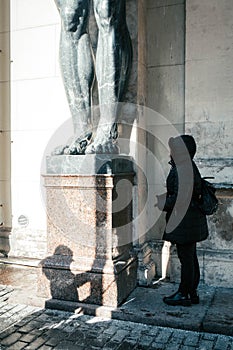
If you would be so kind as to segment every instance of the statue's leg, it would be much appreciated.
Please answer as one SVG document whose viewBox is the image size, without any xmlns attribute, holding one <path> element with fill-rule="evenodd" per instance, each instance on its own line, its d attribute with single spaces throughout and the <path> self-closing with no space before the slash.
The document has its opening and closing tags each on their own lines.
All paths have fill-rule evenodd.
<svg viewBox="0 0 233 350">
<path fill-rule="evenodd" d="M 87 30 L 89 15 L 89 0 L 64 0 L 60 1 L 56 0 L 56 2 L 61 18 L 60 56 L 60 63 L 63 80 L 66 93 L 72 117 L 73 122 L 75 139 L 85 139 L 86 135 L 90 132 L 91 126 L 91 116 L 90 112 L 91 102 L 91 92 L 94 76 L 94 68 L 89 35 Z M 75 141 L 69 148 L 67 153 L 75 153 L 76 151 Z"/>
<path fill-rule="evenodd" d="M 94 7 L 95 15 L 99 31 L 98 38 L 98 43 L 96 57 L 96 72 L 98 87 L 100 110 L 100 120 L 95 139 L 93 143 L 87 149 L 86 153 L 112 153 L 117 150 L 113 143 L 116 129 L 118 108 L 117 103 L 122 101 L 124 91 L 128 79 L 132 61 L 132 53 L 131 42 L 126 22 L 125 4 L 125 0 L 94 0 Z"/>
</svg>

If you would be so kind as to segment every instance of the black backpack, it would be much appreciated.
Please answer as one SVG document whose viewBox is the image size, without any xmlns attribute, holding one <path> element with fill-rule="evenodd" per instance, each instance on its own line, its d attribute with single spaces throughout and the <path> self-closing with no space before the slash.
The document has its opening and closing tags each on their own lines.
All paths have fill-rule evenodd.
<svg viewBox="0 0 233 350">
<path fill-rule="evenodd" d="M 214 178 L 212 177 L 205 177 L 201 179 L 202 183 L 202 191 L 200 199 L 198 205 L 199 209 L 201 210 L 203 214 L 207 215 L 211 215 L 215 213 L 217 211 L 218 207 L 218 200 L 215 194 L 216 190 L 213 184 L 205 180 L 207 179 Z"/>
</svg>

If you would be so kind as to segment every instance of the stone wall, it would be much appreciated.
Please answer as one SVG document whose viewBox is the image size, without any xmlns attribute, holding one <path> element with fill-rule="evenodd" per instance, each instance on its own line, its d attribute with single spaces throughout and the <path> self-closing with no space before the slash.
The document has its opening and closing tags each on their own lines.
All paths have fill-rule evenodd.
<svg viewBox="0 0 233 350">
<path fill-rule="evenodd" d="M 147 55 L 148 59 L 147 64 L 147 81 L 148 91 L 147 106 L 163 115 L 167 119 L 176 126 L 181 133 L 184 127 L 184 51 L 184 41 L 185 33 L 184 28 L 185 18 L 185 9 L 184 0 L 175 1 L 171 0 L 166 1 L 152 0 L 147 2 Z"/>
<path fill-rule="evenodd" d="M 175 37 L 175 46 L 184 59 L 185 63 L 183 74 L 185 81 L 180 81 L 184 93 L 183 98 L 178 99 L 183 105 L 184 127 L 177 130 L 192 134 L 196 139 L 198 146 L 196 161 L 203 176 L 215 176 L 214 181 L 218 189 L 217 193 L 219 198 L 219 209 L 216 214 L 208 218 L 210 234 L 206 241 L 198 245 L 198 253 L 200 262 L 202 281 L 211 285 L 228 286 L 232 279 L 233 236 L 232 231 L 232 191 L 233 181 L 232 168 L 233 162 L 232 155 L 233 151 L 232 136 L 232 114 L 233 102 L 231 96 L 233 85 L 232 65 L 233 53 L 232 45 L 233 39 L 233 4 L 231 0 L 220 1 L 216 0 L 186 0 L 185 4 L 181 1 L 169 1 L 169 11 L 185 6 L 185 18 L 183 13 L 177 22 L 179 26 L 185 26 L 185 43 L 183 51 L 180 44 L 180 37 Z M 170 25 L 173 27 L 172 38 L 176 32 L 174 22 L 178 15 L 169 18 L 168 26 L 165 19 L 169 12 L 162 1 L 148 1 L 148 13 L 150 33 L 148 33 L 149 41 L 148 52 L 150 56 L 148 60 L 148 72 L 152 79 L 148 78 L 148 106 L 156 107 L 155 101 L 159 99 L 164 112 L 164 96 L 160 97 L 162 89 L 160 85 L 161 80 L 152 76 L 152 72 L 165 69 L 154 67 L 159 59 L 165 62 L 169 56 L 169 48 L 164 46 L 168 41 L 160 34 L 163 41 L 161 45 L 150 44 L 159 41 L 156 33 L 167 33 Z M 165 247 L 162 254 L 163 242 L 155 240 L 152 244 L 152 255 L 157 267 L 157 275 L 162 276 L 162 255 L 166 260 L 166 255 L 170 256 L 167 273 L 173 281 L 178 281 L 180 276 L 180 267 L 174 247 Z M 177 108 L 172 102 L 174 94 L 179 85 L 170 72 L 168 77 L 173 80 L 165 90 L 168 104 L 172 110 L 168 113 L 175 117 L 171 120 L 174 125 L 182 123 L 181 110 L 176 114 Z M 155 239 L 161 238 L 162 224 L 150 234 Z M 160 156 L 168 156 L 157 148 Z M 178 71 L 179 65 L 173 68 Z M 155 87 L 157 83 L 159 90 L 158 92 Z M 152 26 L 153 20 L 157 25 Z"/>
<path fill-rule="evenodd" d="M 59 35 L 59 17 L 53 1 L 44 0 L 40 1 L 27 1 L 13 0 L 9 2 L 11 6 L 11 102 L 10 106 L 11 112 L 11 179 L 12 201 L 12 229 L 10 237 L 10 256 L 16 256 L 42 258 L 46 249 L 46 213 L 40 185 L 40 169 L 44 151 L 49 139 L 56 129 L 56 122 L 58 126 L 67 118 L 68 112 L 66 105 L 61 103 L 65 96 L 59 76 L 59 68 L 57 58 Z"/>
<path fill-rule="evenodd" d="M 6 1 L 2 1 L 0 5 L 0 159 L 1 163 L 0 176 L 0 223 L 6 227 L 11 226 L 10 203 L 10 130 L 10 110 L 9 106 L 10 96 L 10 82 L 9 84 L 10 76 L 10 29 L 9 24 L 10 12 L 9 3 Z"/>
<path fill-rule="evenodd" d="M 154 193 L 151 197 L 152 199 L 148 206 L 148 217 L 155 215 L 154 210 L 154 204 L 156 200 L 155 194 L 158 194 L 158 185 L 161 191 L 165 191 L 165 179 L 169 168 L 168 164 L 169 158 L 169 154 L 167 142 L 169 137 L 184 131 L 184 123 L 185 103 L 184 99 L 185 91 L 184 81 L 185 77 L 185 8 L 184 0 L 175 1 L 171 0 L 165 2 L 158 0 L 152 0 L 147 2 L 147 106 L 150 110 L 150 117 L 147 121 L 147 128 L 149 132 L 146 143 L 147 148 L 154 156 L 153 161 L 148 161 L 147 168 L 147 173 L 150 173 L 150 179 L 148 184 L 150 191 Z M 161 231 L 163 227 L 164 218 L 162 216 L 151 229 L 147 232 L 147 239 L 161 238 Z"/>
<path fill-rule="evenodd" d="M 232 71 L 233 49 L 232 45 L 233 41 L 233 4 L 231 0 L 216 1 L 218 0 L 196 1 L 186 0 L 186 69 L 185 122 L 186 132 L 193 134 L 198 144 L 197 162 L 203 176 L 215 176 L 213 182 L 217 183 L 219 200 L 219 210 L 215 215 L 209 218 L 209 226 L 210 234 L 209 239 L 201 244 L 199 253 L 203 260 L 203 279 L 205 283 L 213 285 L 229 286 L 232 280 L 233 233 L 232 228 L 232 203 L 233 198 L 232 194 L 233 178 L 232 168 L 233 162 L 232 156 L 233 152 L 232 136 L 233 130 L 232 112 L 233 104 L 231 93 L 233 86 L 233 76 Z"/>
<path fill-rule="evenodd" d="M 186 0 L 186 71 L 185 110 L 186 132 L 193 133 L 198 143 L 198 155 L 205 159 L 212 158 L 223 158 L 232 157 L 233 146 L 232 141 L 233 124 L 232 115 L 232 98 L 233 76 L 232 72 L 233 42 L 233 22 L 232 18 L 233 12 L 233 5 L 231 0 L 224 0 L 220 2 L 217 0 Z"/>
</svg>

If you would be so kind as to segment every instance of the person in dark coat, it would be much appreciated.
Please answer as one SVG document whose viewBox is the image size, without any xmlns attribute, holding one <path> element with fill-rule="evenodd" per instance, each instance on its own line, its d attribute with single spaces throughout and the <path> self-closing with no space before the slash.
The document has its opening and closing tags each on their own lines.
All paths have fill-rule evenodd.
<svg viewBox="0 0 233 350">
<path fill-rule="evenodd" d="M 201 196 L 201 177 L 198 169 L 193 160 L 196 150 L 196 143 L 194 139 L 191 135 L 182 135 L 174 138 L 170 138 L 168 143 L 170 148 L 171 168 L 166 183 L 167 189 L 167 193 L 159 196 L 157 196 L 159 209 L 166 212 L 166 226 L 163 239 L 176 245 L 178 257 L 181 264 L 181 279 L 177 293 L 164 297 L 163 301 L 169 305 L 179 305 L 188 306 L 199 303 L 199 298 L 197 290 L 200 278 L 200 272 L 196 249 L 196 243 L 205 240 L 208 236 L 208 229 L 206 217 L 200 210 L 197 204 Z"/>
</svg>

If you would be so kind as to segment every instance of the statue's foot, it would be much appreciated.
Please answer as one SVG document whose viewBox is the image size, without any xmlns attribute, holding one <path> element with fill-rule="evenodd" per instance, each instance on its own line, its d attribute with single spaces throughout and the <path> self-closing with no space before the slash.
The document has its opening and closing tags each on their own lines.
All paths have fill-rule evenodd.
<svg viewBox="0 0 233 350">
<path fill-rule="evenodd" d="M 100 141 L 96 140 L 92 143 L 86 148 L 85 154 L 119 154 L 119 146 L 114 142 L 110 139 L 109 141 L 109 139 L 106 141 Z"/>
<path fill-rule="evenodd" d="M 85 137 L 76 139 L 69 145 L 62 146 L 58 146 L 52 153 L 52 155 L 81 155 L 85 154 L 85 151 L 87 147 L 90 143 L 91 141 L 92 133 L 88 133 Z"/>
<path fill-rule="evenodd" d="M 53 156 L 54 156 L 66 154 L 66 152 L 69 147 L 68 145 L 61 145 L 57 147 L 51 152 L 52 157 Z"/>
</svg>

